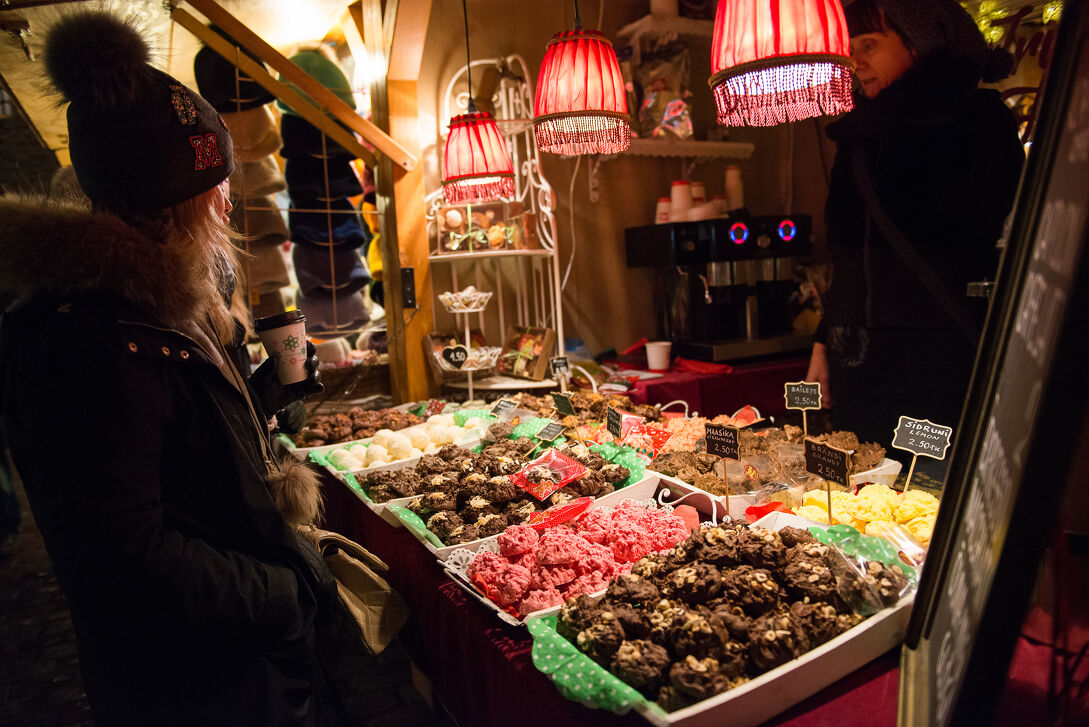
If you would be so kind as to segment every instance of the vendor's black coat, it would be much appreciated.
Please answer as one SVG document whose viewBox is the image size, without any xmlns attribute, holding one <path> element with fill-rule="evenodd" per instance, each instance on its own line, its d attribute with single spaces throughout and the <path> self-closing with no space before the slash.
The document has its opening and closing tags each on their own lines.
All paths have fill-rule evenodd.
<svg viewBox="0 0 1089 727">
<path fill-rule="evenodd" d="M 4 315 L 0 329 L 0 405 L 13 456 L 72 614 L 86 690 L 99 725 L 314 725 L 316 669 L 313 653 L 313 598 L 306 598 L 305 558 L 269 493 L 258 430 L 242 396 L 192 339 L 177 330 L 187 321 L 207 315 L 216 291 L 170 248 L 147 240 L 116 218 L 49 205 L 0 201 L 0 290 L 21 300 Z"/>
<path fill-rule="evenodd" d="M 978 332 L 986 311 L 986 300 L 966 296 L 967 283 L 995 278 L 999 256 L 996 246 L 1015 195 L 1024 156 L 1013 116 L 995 90 L 977 89 L 979 77 L 969 64 L 944 52 L 925 57 L 872 100 L 858 99 L 856 109 L 828 126 L 828 136 L 838 144 L 826 209 L 829 250 L 833 260 L 833 274 L 816 340 L 827 345 L 835 427 L 854 431 L 864 440 L 888 445 L 900 414 L 956 426 L 975 354 L 977 333 L 965 331 L 890 244 L 879 225 L 867 213 L 853 165 L 856 154 L 864 158 L 873 191 L 885 213 L 940 280 Z"/>
</svg>

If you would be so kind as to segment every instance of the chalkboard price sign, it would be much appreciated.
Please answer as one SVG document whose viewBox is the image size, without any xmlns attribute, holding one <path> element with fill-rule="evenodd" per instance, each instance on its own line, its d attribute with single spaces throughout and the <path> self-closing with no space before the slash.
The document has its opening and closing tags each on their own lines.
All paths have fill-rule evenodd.
<svg viewBox="0 0 1089 727">
<path fill-rule="evenodd" d="M 811 410 L 820 410 L 822 399 L 821 387 L 819 382 L 802 382 L 789 382 L 784 385 L 784 396 L 787 409 L 804 411 Z"/>
<path fill-rule="evenodd" d="M 551 393 L 558 413 L 563 416 L 572 415 L 576 414 L 570 395 L 561 393 Z"/>
<path fill-rule="evenodd" d="M 615 438 L 620 438 L 622 433 L 622 417 L 620 411 L 610 407 L 607 410 L 606 423 L 607 431 L 611 433 Z"/>
<path fill-rule="evenodd" d="M 459 345 L 445 347 L 441 353 L 442 357 L 452 366 L 457 369 L 462 369 L 468 358 L 468 351 L 465 346 Z"/>
<path fill-rule="evenodd" d="M 566 356 L 558 356 L 550 359 L 550 365 L 553 376 L 558 377 L 564 376 L 570 373 L 570 367 L 568 359 Z"/>
<path fill-rule="evenodd" d="M 736 461 L 740 460 L 739 441 L 739 432 L 737 427 L 717 425 L 707 423 L 705 429 L 706 453 Z"/>
<path fill-rule="evenodd" d="M 517 407 L 517 403 L 513 400 L 509 399 L 501 399 L 491 408 L 491 413 L 498 418 L 505 420 L 511 418 L 511 412 Z"/>
<path fill-rule="evenodd" d="M 938 425 L 928 420 L 919 420 L 904 416 L 900 416 L 892 444 L 894 448 L 943 461 L 950 443 L 952 428 L 947 426 Z"/>
<path fill-rule="evenodd" d="M 805 466 L 806 471 L 825 480 L 846 486 L 848 484 L 849 452 L 816 441 L 807 437 L 804 442 Z"/>
<path fill-rule="evenodd" d="M 542 441 L 552 442 L 561 435 L 565 428 L 561 422 L 551 422 L 541 429 L 537 436 Z"/>
</svg>

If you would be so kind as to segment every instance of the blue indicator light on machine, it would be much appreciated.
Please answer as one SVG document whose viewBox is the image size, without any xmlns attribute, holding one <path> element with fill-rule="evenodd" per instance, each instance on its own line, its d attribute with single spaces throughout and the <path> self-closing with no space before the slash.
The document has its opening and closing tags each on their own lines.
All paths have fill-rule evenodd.
<svg viewBox="0 0 1089 727">
<path fill-rule="evenodd" d="M 778 226 L 778 234 L 781 240 L 789 242 L 797 235 L 797 228 L 791 219 L 783 219 Z"/>
<path fill-rule="evenodd" d="M 739 245 L 746 242 L 749 234 L 749 230 L 746 224 L 741 222 L 737 222 L 731 226 L 729 233 L 730 238 L 735 244 Z"/>
</svg>

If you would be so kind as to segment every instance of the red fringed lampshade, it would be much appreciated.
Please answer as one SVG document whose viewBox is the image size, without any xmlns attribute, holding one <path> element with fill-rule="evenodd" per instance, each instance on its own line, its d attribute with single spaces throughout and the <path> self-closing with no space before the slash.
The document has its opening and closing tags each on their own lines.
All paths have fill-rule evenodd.
<svg viewBox="0 0 1089 727">
<path fill-rule="evenodd" d="M 838 0 L 718 0 L 712 47 L 712 75 L 709 80 L 716 102 L 718 123 L 729 126 L 768 126 L 822 115 L 842 113 L 853 108 L 848 32 L 842 8 Z"/>
<path fill-rule="evenodd" d="M 577 29 L 556 34 L 548 45 L 539 74 L 534 103 L 534 131 L 537 147 L 544 151 L 566 155 L 575 155 L 597 153 L 610 154 L 626 150 L 630 145 L 630 127 L 624 84 L 616 54 L 610 42 L 598 31 Z"/>
<path fill-rule="evenodd" d="M 488 112 L 471 111 L 451 119 L 443 157 L 443 186 L 444 198 L 448 204 L 472 204 L 514 195 L 515 187 L 512 163 L 503 137 L 500 133 L 494 119 Z"/>
</svg>

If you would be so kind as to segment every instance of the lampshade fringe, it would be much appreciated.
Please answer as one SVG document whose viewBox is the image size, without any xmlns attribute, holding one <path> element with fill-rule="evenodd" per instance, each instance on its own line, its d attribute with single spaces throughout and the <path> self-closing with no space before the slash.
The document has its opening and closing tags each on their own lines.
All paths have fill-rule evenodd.
<svg viewBox="0 0 1089 727">
<path fill-rule="evenodd" d="M 513 197 L 515 193 L 515 183 L 513 177 L 504 177 L 483 183 L 472 178 L 468 178 L 444 183 L 443 187 L 444 199 L 447 204 L 455 205 L 466 204 L 475 204 L 480 202 L 502 198 L 508 199 Z"/>
<path fill-rule="evenodd" d="M 538 148 L 553 153 L 569 156 L 587 154 L 613 154 L 626 150 L 630 145 L 631 136 L 630 123 L 625 119 L 608 116 L 572 115 L 573 116 L 555 117 L 535 121 L 534 134 Z"/>
<path fill-rule="evenodd" d="M 793 64 L 770 68 L 725 78 L 711 87 L 716 102 L 718 123 L 727 126 L 769 126 L 802 120 L 822 115 L 835 115 L 853 109 L 851 74 L 850 69 L 839 64 Z"/>
</svg>

